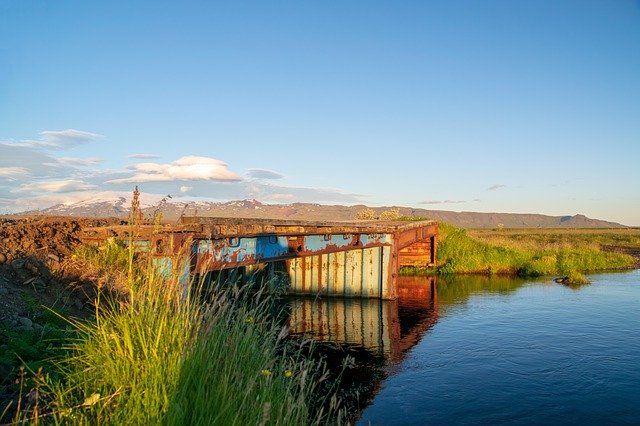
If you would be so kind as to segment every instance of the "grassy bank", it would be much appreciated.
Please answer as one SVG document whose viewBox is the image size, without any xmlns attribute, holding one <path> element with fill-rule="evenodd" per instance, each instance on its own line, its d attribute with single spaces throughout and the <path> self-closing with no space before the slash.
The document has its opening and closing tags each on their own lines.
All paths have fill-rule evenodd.
<svg viewBox="0 0 640 426">
<path fill-rule="evenodd" d="M 37 423 L 42 421 L 67 424 L 309 424 L 335 420 L 339 415 L 336 397 L 316 395 L 317 387 L 326 377 L 319 365 L 305 357 L 306 343 L 284 342 L 288 331 L 268 316 L 269 296 L 244 289 L 208 289 L 206 298 L 197 290 L 187 297 L 175 277 L 163 280 L 151 266 L 133 267 L 130 252 L 112 243 L 101 251 L 83 247 L 75 256 L 120 282 L 129 291 L 122 297 L 97 300 L 94 321 L 73 323 L 76 337 L 67 341 L 65 354 L 54 361 L 51 371 L 28 373 L 19 399 L 7 408 L 4 421 Z M 112 268 L 120 272 L 108 274 Z"/>
<path fill-rule="evenodd" d="M 439 224 L 438 263 L 437 274 L 506 274 L 522 276 L 559 275 L 572 277 L 578 281 L 581 273 L 630 268 L 634 263 L 633 257 L 620 253 L 602 250 L 603 245 L 627 244 L 630 248 L 636 244 L 640 247 L 640 235 L 629 234 L 622 231 L 615 232 L 590 230 L 587 232 L 510 230 L 504 231 L 469 231 L 446 224 Z M 402 272 L 408 274 L 420 272 L 416 270 L 406 269 Z"/>
</svg>

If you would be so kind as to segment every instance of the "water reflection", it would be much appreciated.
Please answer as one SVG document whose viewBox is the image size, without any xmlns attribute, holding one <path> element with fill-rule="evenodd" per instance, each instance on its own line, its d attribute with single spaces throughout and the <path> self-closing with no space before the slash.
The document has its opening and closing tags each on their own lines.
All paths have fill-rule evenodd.
<svg viewBox="0 0 640 426">
<path fill-rule="evenodd" d="M 513 292 L 524 285 L 525 281 L 508 277 L 467 276 L 446 278 L 440 277 L 403 277 L 398 278 L 398 300 L 390 301 L 375 299 L 313 298 L 288 298 L 289 325 L 293 333 L 306 335 L 320 342 L 329 342 L 365 350 L 371 355 L 381 357 L 388 362 L 397 362 L 436 324 L 438 317 L 448 305 L 458 305 L 467 302 L 472 295 L 483 293 L 508 293 Z"/>
<path fill-rule="evenodd" d="M 440 277 L 438 280 L 439 285 L 437 291 L 439 301 L 442 306 L 466 303 L 471 296 L 486 293 L 509 294 L 524 286 L 527 281 L 516 277 L 473 275 L 464 275 L 462 276 Z"/>
<path fill-rule="evenodd" d="M 417 343 L 422 335 L 437 322 L 437 306 L 436 277 L 425 278 L 401 277 L 399 289 L 400 299 L 392 301 L 375 299 L 311 298 L 298 298 L 289 300 L 289 325 L 293 333 L 305 334 L 320 342 L 330 342 L 349 347 L 357 347 L 365 350 L 370 354 L 394 362 L 400 360 L 403 354 Z"/>
<path fill-rule="evenodd" d="M 397 368 L 382 382 L 372 403 L 364 409 L 358 424 L 486 424 L 640 424 L 640 318 L 637 314 L 640 297 L 640 275 L 637 271 L 623 274 L 603 274 L 590 276 L 594 284 L 575 290 L 547 279 L 522 281 L 501 277 L 460 277 L 450 280 L 438 278 L 435 302 L 439 321 L 432 330 L 426 332 Z"/>
<path fill-rule="evenodd" d="M 339 373 L 343 359 L 348 355 L 355 359 L 355 366 L 342 373 L 342 399 L 352 412 L 356 413 L 365 408 L 378 391 L 381 381 L 396 369 L 413 347 L 426 337 L 449 307 L 465 304 L 474 294 L 511 293 L 524 285 L 525 281 L 511 278 L 479 276 L 447 277 L 398 277 L 398 299 L 394 301 L 371 299 L 319 298 L 288 298 L 286 302 L 287 322 L 293 333 L 305 335 L 320 343 L 317 347 L 319 354 L 327 363 L 331 371 Z"/>
</svg>

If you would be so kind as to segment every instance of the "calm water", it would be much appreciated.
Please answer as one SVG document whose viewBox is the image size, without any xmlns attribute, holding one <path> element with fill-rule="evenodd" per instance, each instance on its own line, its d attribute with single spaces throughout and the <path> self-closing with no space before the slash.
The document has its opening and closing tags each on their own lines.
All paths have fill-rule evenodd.
<svg viewBox="0 0 640 426">
<path fill-rule="evenodd" d="M 640 271 L 589 276 L 593 284 L 573 289 L 546 280 L 528 281 L 501 278 L 467 277 L 448 282 L 431 278 L 403 278 L 400 291 L 401 298 L 398 302 L 363 301 L 293 301 L 292 313 L 299 328 L 321 339 L 330 340 L 366 352 L 365 363 L 374 358 L 385 372 L 384 379 L 378 382 L 374 398 L 363 411 L 357 424 L 612 424 L 640 424 Z"/>
</svg>

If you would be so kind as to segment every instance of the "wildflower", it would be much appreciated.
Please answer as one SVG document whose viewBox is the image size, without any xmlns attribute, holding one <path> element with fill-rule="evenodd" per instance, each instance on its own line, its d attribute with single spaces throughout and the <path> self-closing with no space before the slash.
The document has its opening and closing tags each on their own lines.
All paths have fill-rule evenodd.
<svg viewBox="0 0 640 426">
<path fill-rule="evenodd" d="M 245 323 L 249 324 L 253 324 L 255 322 L 255 318 L 253 316 L 249 316 L 245 319 Z"/>
<path fill-rule="evenodd" d="M 95 405 L 100 399 L 100 394 L 98 393 L 93 393 L 91 396 L 87 397 L 82 405 L 83 406 L 87 407 Z"/>
<path fill-rule="evenodd" d="M 287 378 L 291 378 L 293 376 L 293 372 L 292 371 L 287 369 L 287 370 L 284 371 L 284 376 Z"/>
<path fill-rule="evenodd" d="M 263 369 L 262 371 L 261 369 L 261 374 L 266 377 L 270 376 L 272 373 L 271 371 L 267 369 Z"/>
</svg>

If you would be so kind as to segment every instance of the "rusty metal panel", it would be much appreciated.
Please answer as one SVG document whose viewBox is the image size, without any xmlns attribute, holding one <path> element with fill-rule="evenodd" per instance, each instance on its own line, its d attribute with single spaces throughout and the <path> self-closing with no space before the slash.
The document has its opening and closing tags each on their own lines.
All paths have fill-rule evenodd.
<svg viewBox="0 0 640 426">
<path fill-rule="evenodd" d="M 392 248 L 387 246 L 382 247 L 382 266 L 381 281 L 380 292 L 379 297 L 386 299 L 392 299 L 392 289 L 390 288 L 392 285 L 392 273 L 394 273 L 392 266 Z"/>
<path fill-rule="evenodd" d="M 314 294 L 319 293 L 320 286 L 319 279 L 319 272 L 320 256 L 309 256 L 307 263 L 308 267 L 306 275 L 307 282 L 309 283 L 309 291 Z"/>
<path fill-rule="evenodd" d="M 381 266 L 380 262 L 381 258 L 381 248 L 363 249 L 363 256 L 362 265 L 363 269 L 362 274 L 363 279 L 362 294 L 363 297 L 379 297 L 379 292 L 381 276 Z"/>
<path fill-rule="evenodd" d="M 347 297 L 360 297 L 362 292 L 362 277 L 361 254 L 362 250 L 350 250 L 345 252 L 345 267 L 344 290 L 344 295 Z"/>
<path fill-rule="evenodd" d="M 428 239 L 426 242 L 422 241 L 416 242 L 400 250 L 399 256 L 399 266 L 410 266 L 425 267 L 434 265 L 434 259 L 431 242 Z"/>
<path fill-rule="evenodd" d="M 331 293 L 334 295 L 344 295 L 345 283 L 345 252 L 336 252 L 333 256 L 333 263 L 331 267 L 332 279 Z"/>
<path fill-rule="evenodd" d="M 319 269 L 319 286 L 320 288 L 319 293 L 322 295 L 329 295 L 329 254 L 323 254 L 319 256 L 320 260 Z"/>
<path fill-rule="evenodd" d="M 290 285 L 290 291 L 294 294 L 304 294 L 305 291 L 302 274 L 302 259 L 300 258 L 289 259 L 286 263 L 288 268 L 289 279 Z"/>
</svg>

